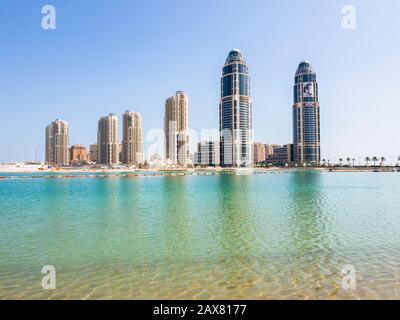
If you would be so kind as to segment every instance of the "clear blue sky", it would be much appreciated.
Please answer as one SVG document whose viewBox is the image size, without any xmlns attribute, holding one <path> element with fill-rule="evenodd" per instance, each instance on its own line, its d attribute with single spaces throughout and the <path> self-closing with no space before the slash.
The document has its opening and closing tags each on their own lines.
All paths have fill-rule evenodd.
<svg viewBox="0 0 400 320">
<path fill-rule="evenodd" d="M 322 154 L 324 158 L 379 156 L 396 157 L 400 155 L 399 123 L 400 117 L 400 18 L 400 0 L 323 1 L 319 0 L 253 0 L 111 1 L 93 0 L 43 1 L 1 0 L 0 5 L 0 162 L 29 160 L 33 158 L 38 147 L 40 161 L 44 158 L 44 127 L 56 118 L 66 119 L 70 125 L 70 144 L 88 144 L 96 142 L 97 122 L 98 118 L 111 112 L 121 115 L 125 109 L 142 112 L 145 133 L 151 128 L 162 128 L 165 99 L 179 90 L 185 91 L 190 97 L 190 127 L 196 130 L 218 127 L 218 104 L 221 68 L 230 49 L 241 48 L 249 66 L 251 78 L 255 140 L 271 143 L 289 143 L 292 139 L 291 116 L 293 78 L 298 62 L 309 59 L 316 70 L 320 91 L 322 137 Z M 41 27 L 41 7 L 47 4 L 55 5 L 57 12 L 57 30 L 44 31 Z M 354 5 L 357 11 L 357 30 L 342 30 L 342 7 L 347 4 Z"/>
</svg>

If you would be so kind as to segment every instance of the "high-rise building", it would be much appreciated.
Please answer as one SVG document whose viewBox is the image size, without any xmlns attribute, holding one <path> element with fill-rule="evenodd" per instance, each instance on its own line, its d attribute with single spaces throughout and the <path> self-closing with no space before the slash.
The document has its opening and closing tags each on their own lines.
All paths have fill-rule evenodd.
<svg viewBox="0 0 400 320">
<path fill-rule="evenodd" d="M 109 115 L 101 118 L 98 122 L 98 134 L 97 138 L 98 154 L 98 164 L 118 164 L 119 160 L 119 154 L 118 131 L 118 119 L 117 115 L 113 114 L 109 114 Z"/>
<path fill-rule="evenodd" d="M 253 145 L 254 151 L 254 164 L 256 164 L 265 161 L 266 157 L 265 148 L 266 150 L 266 145 L 262 143 L 254 143 L 254 147 Z"/>
<path fill-rule="evenodd" d="M 219 106 L 220 147 L 220 158 L 221 166 L 226 167 L 251 167 L 253 163 L 252 121 L 252 101 L 250 95 L 250 81 L 248 71 L 248 67 L 239 49 L 233 49 L 229 54 L 222 69 L 221 88 L 221 96 Z"/>
<path fill-rule="evenodd" d="M 91 144 L 90 147 L 90 161 L 96 163 L 98 162 L 98 147 L 96 142 L 95 144 Z"/>
<path fill-rule="evenodd" d="M 122 162 L 126 164 L 139 164 L 143 162 L 143 146 L 142 135 L 141 114 L 138 112 L 134 112 L 126 111 L 123 115 L 123 128 L 122 151 Z"/>
<path fill-rule="evenodd" d="M 318 96 L 318 84 L 316 79 L 316 75 L 309 61 L 305 61 L 300 63 L 295 75 L 293 114 L 293 133 L 294 155 L 295 162 L 301 165 L 306 164 L 318 164 L 321 158 L 320 151 L 320 106 Z"/>
<path fill-rule="evenodd" d="M 175 95 L 167 99 L 165 105 L 164 127 L 165 139 L 165 159 L 170 163 L 176 165 L 186 165 L 190 162 L 189 149 L 189 137 L 188 114 L 188 96 L 184 93 L 178 90 Z"/>
<path fill-rule="evenodd" d="M 218 166 L 220 163 L 219 145 L 219 141 L 203 141 L 198 143 L 197 150 L 194 155 L 194 163 L 199 165 L 214 166 Z"/>
<path fill-rule="evenodd" d="M 50 164 L 55 165 L 68 165 L 69 161 L 69 138 L 68 123 L 63 120 L 56 119 L 56 120 L 46 127 L 46 134 L 45 149 L 46 147 L 45 161 Z"/>
<path fill-rule="evenodd" d="M 70 163 L 77 164 L 83 164 L 88 162 L 89 160 L 89 155 L 85 146 L 77 144 L 78 145 L 75 145 L 71 146 L 70 151 Z"/>
</svg>

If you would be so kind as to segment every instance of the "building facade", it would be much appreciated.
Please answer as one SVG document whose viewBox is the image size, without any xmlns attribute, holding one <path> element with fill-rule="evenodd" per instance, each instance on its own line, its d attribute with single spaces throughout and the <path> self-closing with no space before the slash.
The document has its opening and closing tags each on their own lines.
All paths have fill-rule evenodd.
<svg viewBox="0 0 400 320">
<path fill-rule="evenodd" d="M 134 112 L 126 111 L 123 115 L 123 128 L 122 151 L 122 157 L 121 161 L 125 164 L 138 164 L 143 163 L 143 152 L 142 129 L 142 120 L 140 112 Z"/>
<path fill-rule="evenodd" d="M 282 166 L 284 166 L 292 164 L 294 160 L 294 145 L 292 144 L 288 144 L 283 146 L 278 145 L 274 145 L 272 154 L 269 155 L 266 159 L 266 163 L 273 165 Z"/>
<path fill-rule="evenodd" d="M 188 111 L 189 105 L 188 96 L 181 91 L 177 91 L 175 95 L 167 99 L 165 105 L 164 125 L 165 141 L 165 158 L 168 164 L 185 166 L 190 162 L 189 147 L 189 136 Z"/>
<path fill-rule="evenodd" d="M 208 166 L 219 166 L 220 162 L 219 144 L 219 140 L 218 142 L 214 141 L 203 141 L 198 143 L 197 148 L 197 152 L 194 153 L 194 164 Z"/>
<path fill-rule="evenodd" d="M 90 159 L 91 162 L 96 163 L 98 162 L 98 150 L 97 143 L 93 144 L 91 144 L 89 149 Z"/>
<path fill-rule="evenodd" d="M 266 152 L 265 154 L 266 149 L 266 145 L 262 143 L 254 143 L 253 147 L 254 151 L 254 164 L 257 164 L 261 162 L 264 162 L 266 158 Z"/>
<path fill-rule="evenodd" d="M 273 155 L 273 151 L 275 147 L 280 147 L 280 145 L 274 144 L 265 144 L 265 156 L 266 158 L 271 155 Z"/>
<path fill-rule="evenodd" d="M 300 165 L 307 164 L 319 164 L 321 159 L 320 150 L 320 106 L 318 96 L 318 84 L 316 79 L 316 75 L 309 61 L 305 61 L 300 63 L 295 75 L 293 114 L 293 133 L 294 155 L 295 162 Z"/>
<path fill-rule="evenodd" d="M 233 49 L 229 54 L 222 69 L 221 86 L 221 96 L 219 106 L 220 151 L 220 162 L 222 167 L 251 167 L 253 163 L 252 120 L 252 102 L 250 94 L 250 80 L 248 71 L 248 67 L 239 49 Z"/>
<path fill-rule="evenodd" d="M 83 164 L 88 163 L 89 159 L 89 155 L 85 146 L 81 145 L 77 144 L 79 145 L 75 145 L 71 146 L 70 151 L 70 163 L 75 164 Z"/>
<path fill-rule="evenodd" d="M 45 149 L 46 149 L 45 157 L 45 161 L 49 164 L 60 166 L 69 164 L 69 132 L 68 123 L 63 120 L 56 119 L 56 120 L 46 127 Z"/>
<path fill-rule="evenodd" d="M 97 138 L 98 156 L 98 163 L 110 165 L 119 163 L 119 154 L 118 131 L 118 119 L 117 115 L 113 114 L 109 114 L 109 115 L 101 118 L 98 122 L 98 134 Z"/>
</svg>

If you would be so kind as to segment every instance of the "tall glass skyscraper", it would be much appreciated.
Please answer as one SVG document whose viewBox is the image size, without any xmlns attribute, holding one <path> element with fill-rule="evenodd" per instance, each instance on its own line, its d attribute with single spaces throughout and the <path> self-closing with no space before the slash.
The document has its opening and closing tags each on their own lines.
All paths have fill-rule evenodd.
<svg viewBox="0 0 400 320">
<path fill-rule="evenodd" d="M 318 99 L 318 84 L 316 80 L 316 75 L 309 61 L 305 61 L 300 63 L 295 75 L 293 114 L 293 133 L 294 155 L 294 161 L 300 165 L 307 164 L 318 164 L 320 160 L 320 107 Z"/>
<path fill-rule="evenodd" d="M 239 49 L 233 49 L 229 54 L 222 69 L 221 88 L 221 96 L 219 105 L 220 147 L 220 162 L 222 167 L 249 167 L 253 165 L 252 119 L 252 101 L 250 95 L 250 81 L 248 71 L 248 67 Z"/>
</svg>

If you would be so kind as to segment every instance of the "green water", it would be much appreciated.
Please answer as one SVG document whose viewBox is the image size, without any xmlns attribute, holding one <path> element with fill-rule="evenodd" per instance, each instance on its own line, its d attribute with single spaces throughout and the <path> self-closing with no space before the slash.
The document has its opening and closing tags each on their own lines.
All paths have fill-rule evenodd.
<svg viewBox="0 0 400 320">
<path fill-rule="evenodd" d="M 283 298 L 352 299 L 400 298 L 400 271 L 400 181 L 400 173 L 344 173 L 298 172 L 242 176 L 226 175 L 170 177 L 132 177 L 53 179 L 0 179 L 0 298 L 69 299 L 121 298 L 126 299 L 279 299 Z M 57 273 L 55 290 L 43 290 L 41 286 L 41 270 L 44 265 L 54 265 Z M 342 267 L 352 264 L 356 271 L 356 290 L 342 289 Z"/>
</svg>

